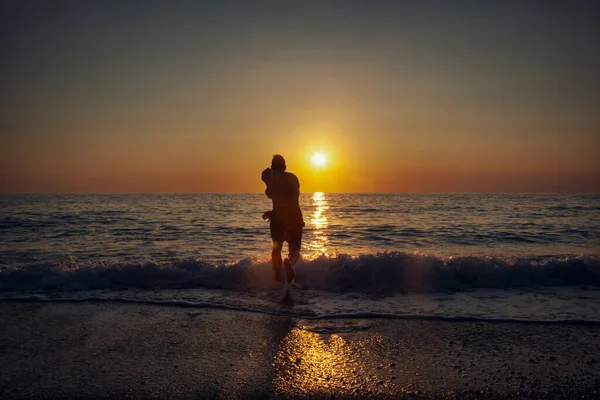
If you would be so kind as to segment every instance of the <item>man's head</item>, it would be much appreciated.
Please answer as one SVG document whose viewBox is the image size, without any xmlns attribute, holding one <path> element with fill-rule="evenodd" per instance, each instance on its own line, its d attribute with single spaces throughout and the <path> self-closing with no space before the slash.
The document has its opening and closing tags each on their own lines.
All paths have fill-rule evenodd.
<svg viewBox="0 0 600 400">
<path fill-rule="evenodd" d="M 272 159 L 271 165 L 271 169 L 275 171 L 279 170 L 281 171 L 285 171 L 286 169 L 286 165 L 285 160 L 282 155 L 276 154 L 275 154 Z"/>
</svg>

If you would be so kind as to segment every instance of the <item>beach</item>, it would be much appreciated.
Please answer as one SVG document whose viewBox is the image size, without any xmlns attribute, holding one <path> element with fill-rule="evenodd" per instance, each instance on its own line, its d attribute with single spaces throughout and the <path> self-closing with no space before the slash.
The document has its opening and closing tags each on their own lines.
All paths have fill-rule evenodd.
<svg viewBox="0 0 600 400">
<path fill-rule="evenodd" d="M 564 2 L 246 1 L 67 1 L 0 1 L 3 91 L 0 141 L 0 399 L 600 399 L 600 73 L 600 2 Z"/>
<path fill-rule="evenodd" d="M 308 320 L 248 312 L 107 302 L 36 302 L 2 301 L 0 307 L 0 396 L 4 398 L 289 398 L 353 398 L 357 397 L 412 398 L 597 398 L 600 391 L 600 355 L 598 351 L 600 328 L 597 324 L 570 324 L 463 322 L 387 319 L 340 319 Z"/>
</svg>

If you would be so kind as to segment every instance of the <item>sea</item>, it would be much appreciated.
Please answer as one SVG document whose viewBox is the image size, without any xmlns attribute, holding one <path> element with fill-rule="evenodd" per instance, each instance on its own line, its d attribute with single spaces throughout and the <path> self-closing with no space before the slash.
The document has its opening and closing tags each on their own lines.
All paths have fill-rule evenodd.
<svg viewBox="0 0 600 400">
<path fill-rule="evenodd" d="M 264 194 L 154 194 L 0 195 L 0 300 L 75 302 L 87 301 L 159 304 L 178 307 L 227 309 L 307 319 L 376 318 L 506 321 L 537 323 L 600 324 L 600 195 L 532 194 L 347 194 L 318 192 L 301 194 L 300 202 L 305 222 L 301 259 L 295 266 L 296 280 L 291 303 L 280 303 L 281 285 L 274 282 L 270 259 L 272 246 L 267 222 L 260 217 L 272 206 Z"/>
</svg>

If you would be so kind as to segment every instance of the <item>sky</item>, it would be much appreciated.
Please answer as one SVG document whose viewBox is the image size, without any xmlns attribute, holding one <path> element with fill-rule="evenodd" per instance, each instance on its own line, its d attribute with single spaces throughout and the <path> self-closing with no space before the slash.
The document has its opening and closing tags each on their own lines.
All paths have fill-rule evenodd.
<svg viewBox="0 0 600 400">
<path fill-rule="evenodd" d="M 288 169 L 300 178 L 302 192 L 545 192 L 600 193 L 600 7 L 596 1 L 226 1 L 0 0 L 0 193 L 258 192 L 265 190 L 259 176 L 276 152 L 286 157 Z M 327 156 L 327 164 L 317 167 L 309 161 L 316 151 Z"/>
</svg>

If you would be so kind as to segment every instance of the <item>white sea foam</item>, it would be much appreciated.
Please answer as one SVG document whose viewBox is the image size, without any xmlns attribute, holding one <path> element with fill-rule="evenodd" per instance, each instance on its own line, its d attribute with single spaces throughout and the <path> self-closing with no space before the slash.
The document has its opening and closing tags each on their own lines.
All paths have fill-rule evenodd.
<svg viewBox="0 0 600 400">
<path fill-rule="evenodd" d="M 416 253 L 394 252 L 385 252 L 356 256 L 340 255 L 299 262 L 296 266 L 296 280 L 303 288 L 328 292 L 351 292 L 387 294 L 417 292 L 445 292 L 476 288 L 544 287 L 583 285 L 600 286 L 600 256 L 595 255 L 516 258 L 488 257 L 455 257 L 443 258 Z M 247 290 L 269 287 L 272 281 L 271 270 L 268 262 L 246 258 L 234 263 L 216 264 L 201 260 L 188 259 L 160 262 L 78 262 L 74 260 L 56 264 L 32 264 L 25 266 L 10 266 L 0 267 L 0 291 L 51 291 L 106 289 L 132 289 L 201 288 Z"/>
</svg>

